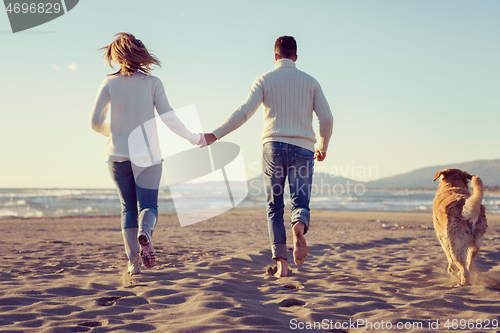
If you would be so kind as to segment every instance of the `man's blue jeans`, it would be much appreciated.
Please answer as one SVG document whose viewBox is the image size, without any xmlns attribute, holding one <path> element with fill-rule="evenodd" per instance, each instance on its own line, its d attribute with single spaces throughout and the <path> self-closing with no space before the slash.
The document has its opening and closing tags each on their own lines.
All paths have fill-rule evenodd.
<svg viewBox="0 0 500 333">
<path fill-rule="evenodd" d="M 123 162 L 108 162 L 109 170 L 118 192 L 121 204 L 121 226 L 122 230 L 132 228 L 138 228 L 138 217 L 141 212 L 145 210 L 150 210 L 158 217 L 158 195 L 162 169 L 162 163 L 155 165 L 143 170 L 138 176 L 134 177 L 131 161 L 125 161 Z M 138 183 L 143 184 L 144 187 L 139 186 Z"/>
<path fill-rule="evenodd" d="M 314 153 L 307 149 L 295 145 L 279 142 L 266 142 L 263 147 L 263 170 L 265 187 L 267 198 L 267 213 L 268 227 L 271 245 L 273 261 L 279 258 L 287 259 L 286 244 L 286 232 L 284 222 L 284 195 L 285 181 L 287 176 L 290 190 L 291 204 L 291 222 L 292 226 L 299 221 L 305 224 L 305 233 L 309 230 L 310 215 L 309 204 L 310 200 L 314 161 Z"/>
</svg>

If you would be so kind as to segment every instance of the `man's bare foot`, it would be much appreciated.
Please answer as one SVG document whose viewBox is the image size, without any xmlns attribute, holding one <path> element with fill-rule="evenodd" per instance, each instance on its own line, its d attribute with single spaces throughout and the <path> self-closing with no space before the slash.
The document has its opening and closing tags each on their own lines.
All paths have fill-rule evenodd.
<svg viewBox="0 0 500 333">
<path fill-rule="evenodd" d="M 289 268 L 287 261 L 283 258 L 278 258 L 277 261 L 277 272 L 273 275 L 278 278 L 279 278 L 288 276 Z"/>
<path fill-rule="evenodd" d="M 294 258 L 295 265 L 300 265 L 304 263 L 307 256 L 308 252 L 306 241 L 304 235 L 305 225 L 301 222 L 296 222 L 292 229 L 293 230 L 294 248 L 293 254 Z"/>
</svg>

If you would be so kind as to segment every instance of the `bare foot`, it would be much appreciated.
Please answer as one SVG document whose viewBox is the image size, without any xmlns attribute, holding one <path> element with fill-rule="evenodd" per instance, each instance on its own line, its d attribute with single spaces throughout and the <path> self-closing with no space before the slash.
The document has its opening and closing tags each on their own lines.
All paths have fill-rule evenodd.
<svg viewBox="0 0 500 333">
<path fill-rule="evenodd" d="M 301 222 L 297 222 L 293 227 L 294 251 L 293 250 L 294 261 L 296 265 L 300 265 L 304 263 L 307 256 L 308 252 L 306 241 L 304 235 L 305 225 Z"/>
<path fill-rule="evenodd" d="M 287 259 L 279 258 L 277 260 L 277 272 L 273 275 L 278 278 L 279 278 L 288 276 L 289 268 L 288 264 L 286 260 Z"/>
</svg>

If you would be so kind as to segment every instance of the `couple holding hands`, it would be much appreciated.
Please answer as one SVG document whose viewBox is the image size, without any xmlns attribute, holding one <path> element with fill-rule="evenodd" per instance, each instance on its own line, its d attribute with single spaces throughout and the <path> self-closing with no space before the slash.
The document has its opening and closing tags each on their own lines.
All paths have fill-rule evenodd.
<svg viewBox="0 0 500 333">
<path fill-rule="evenodd" d="M 305 235 L 309 229 L 310 217 L 309 203 L 311 192 L 314 160 L 321 161 L 325 159 L 333 127 L 333 117 L 327 101 L 317 80 L 296 68 L 297 46 L 295 39 L 290 36 L 281 36 L 275 41 L 274 52 L 275 69 L 257 77 L 254 81 L 247 99 L 227 118 L 225 122 L 211 133 L 199 134 L 191 133 L 177 117 L 168 102 L 162 83 L 157 77 L 150 75 L 152 65 L 160 65 L 159 60 L 150 54 L 142 42 L 129 33 L 119 33 L 114 41 L 104 48 L 106 60 L 111 67 L 111 61 L 120 66 L 120 70 L 108 76 L 101 85 L 90 116 L 91 128 L 109 138 L 106 148 L 106 160 L 121 201 L 121 226 L 130 274 L 140 274 L 142 261 L 144 268 L 152 268 L 156 262 L 151 237 L 158 218 L 158 191 L 162 168 L 162 163 L 148 168 L 149 181 L 158 186 L 139 186 L 133 174 L 128 148 L 128 138 L 132 130 L 154 117 L 155 108 L 165 124 L 176 134 L 201 147 L 211 144 L 243 125 L 263 103 L 264 124 L 263 139 L 263 172 L 267 201 L 267 220 L 273 260 L 277 262 L 276 277 L 286 277 L 290 273 L 287 261 L 286 234 L 284 222 L 284 190 L 287 177 L 291 200 L 291 219 L 294 247 L 293 256 L 295 264 L 299 265 L 304 262 L 308 253 Z M 314 111 L 319 121 L 319 140 L 316 140 L 312 125 Z M 105 121 L 109 106 L 113 105 L 109 123 Z"/>
</svg>

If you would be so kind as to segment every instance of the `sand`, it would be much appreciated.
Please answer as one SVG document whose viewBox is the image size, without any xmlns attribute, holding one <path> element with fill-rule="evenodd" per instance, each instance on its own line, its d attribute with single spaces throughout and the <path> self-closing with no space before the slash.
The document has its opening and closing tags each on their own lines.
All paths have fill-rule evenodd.
<svg viewBox="0 0 500 333">
<path fill-rule="evenodd" d="M 309 247 L 309 255 L 305 264 L 299 267 L 293 264 L 291 248 L 288 259 L 294 274 L 290 277 L 278 279 L 266 273 L 272 265 L 264 211 L 229 211 L 208 221 L 181 228 L 174 214 L 162 214 L 153 238 L 157 255 L 157 266 L 137 276 L 128 277 L 118 216 L 33 219 L 0 219 L 1 230 L 0 241 L 4 250 L 0 262 L 0 332 L 348 332 L 366 331 L 361 323 L 378 332 L 390 331 L 387 326 L 405 325 L 400 332 L 431 332 L 430 324 L 444 332 L 446 323 L 461 325 L 460 320 L 474 320 L 490 329 L 474 329 L 480 331 L 495 332 L 493 319 L 499 320 L 500 306 L 500 216 L 488 215 L 489 227 L 475 265 L 474 282 L 471 286 L 453 288 L 459 279 L 447 276 L 445 256 L 437 241 L 429 214 L 313 211 L 311 228 L 306 237 Z M 291 229 L 287 226 L 288 245 L 292 246 Z"/>
</svg>

